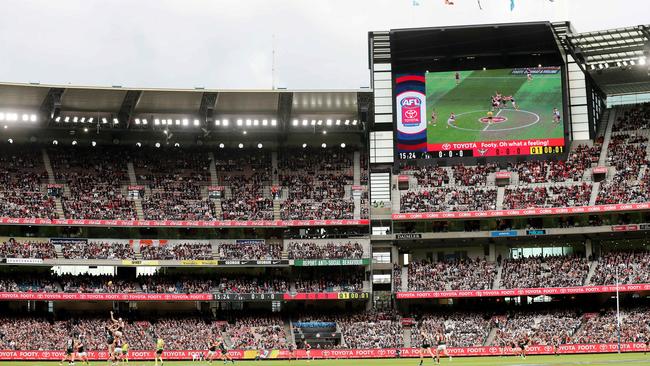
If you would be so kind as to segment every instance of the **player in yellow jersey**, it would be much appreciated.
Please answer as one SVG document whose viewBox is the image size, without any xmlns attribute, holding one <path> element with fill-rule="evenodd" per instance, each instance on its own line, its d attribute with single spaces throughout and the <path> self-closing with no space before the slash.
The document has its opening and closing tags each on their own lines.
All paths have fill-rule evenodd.
<svg viewBox="0 0 650 366">
<path fill-rule="evenodd" d="M 492 111 L 488 111 L 487 114 L 488 125 L 491 125 L 493 121 L 493 113 Z"/>
<path fill-rule="evenodd" d="M 164 347 L 165 343 L 163 339 L 159 337 L 156 342 L 155 361 L 154 365 L 158 366 L 158 361 L 160 361 L 160 365 L 162 366 L 163 364 L 162 353 L 163 355 Z"/>
<path fill-rule="evenodd" d="M 129 346 L 127 342 L 124 342 L 122 345 L 122 363 L 124 363 L 128 364 L 129 362 L 128 358 Z"/>
</svg>

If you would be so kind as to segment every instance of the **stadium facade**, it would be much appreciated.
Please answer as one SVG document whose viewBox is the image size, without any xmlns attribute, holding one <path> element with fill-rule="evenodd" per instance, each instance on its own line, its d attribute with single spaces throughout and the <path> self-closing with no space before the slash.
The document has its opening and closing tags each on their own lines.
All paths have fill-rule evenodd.
<svg viewBox="0 0 650 366">
<path fill-rule="evenodd" d="M 650 91 L 650 26 L 642 26 L 579 34 L 567 23 L 542 22 L 369 32 L 368 42 L 372 90 L 176 90 L 0 84 L 0 261 L 0 360 L 62 359 L 66 338 L 82 336 L 92 359 L 109 358 L 102 331 L 111 310 L 128 320 L 122 335 L 131 346 L 131 359 L 153 359 L 156 338 L 167 338 L 166 359 L 204 358 L 208 341 L 222 338 L 234 358 L 305 358 L 310 343 L 312 358 L 367 358 L 418 357 L 423 333 L 447 337 L 450 355 L 510 355 L 524 337 L 530 354 L 641 352 L 649 347 L 648 299 L 650 292 L 650 188 L 649 151 L 650 109 L 643 104 L 608 106 L 608 100 L 639 98 Z M 43 329 L 43 338 L 24 336 L 28 327 Z"/>
</svg>

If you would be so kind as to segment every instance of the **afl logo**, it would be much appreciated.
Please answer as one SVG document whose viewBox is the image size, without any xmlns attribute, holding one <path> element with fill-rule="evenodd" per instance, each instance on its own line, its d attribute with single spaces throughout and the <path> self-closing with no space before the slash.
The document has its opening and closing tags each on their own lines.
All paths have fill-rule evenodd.
<svg viewBox="0 0 650 366">
<path fill-rule="evenodd" d="M 402 114 L 402 123 L 406 126 L 418 126 L 421 122 L 421 111 L 422 101 L 420 98 L 413 96 L 407 96 L 400 101 L 400 103 Z"/>
<path fill-rule="evenodd" d="M 407 97 L 403 99 L 402 98 L 401 105 L 403 107 L 417 107 L 421 105 L 421 99 L 416 97 Z"/>
</svg>

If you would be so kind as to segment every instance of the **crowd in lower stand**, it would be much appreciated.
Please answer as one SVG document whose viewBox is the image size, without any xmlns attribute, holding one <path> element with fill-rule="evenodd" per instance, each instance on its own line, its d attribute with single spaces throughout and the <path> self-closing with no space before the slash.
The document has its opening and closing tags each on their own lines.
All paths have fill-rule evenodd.
<svg viewBox="0 0 650 366">
<path fill-rule="evenodd" d="M 371 311 L 354 314 L 340 315 L 333 318 L 341 329 L 344 342 L 339 346 L 342 348 L 357 349 L 388 348 L 403 347 L 403 328 L 398 315 L 392 312 L 380 312 L 372 310 Z"/>
<path fill-rule="evenodd" d="M 534 313 L 516 312 L 512 314 L 504 320 L 500 319 L 495 322 L 497 330 L 493 344 L 508 347 L 519 344 L 524 337 L 529 336 L 531 344 L 540 345 L 550 345 L 567 343 L 571 343 L 571 337 L 579 328 L 581 324 L 580 317 L 573 312 L 567 311 L 553 311 L 549 312 Z"/>
<path fill-rule="evenodd" d="M 482 345 L 486 342 L 488 334 L 490 330 L 490 319 L 481 314 L 473 313 L 457 313 L 441 315 L 425 314 L 421 316 L 415 328 L 411 332 L 411 345 L 420 345 L 424 343 L 421 335 L 422 331 L 434 337 L 439 334 L 445 334 L 447 337 L 447 344 L 454 347 L 468 347 Z"/>
<path fill-rule="evenodd" d="M 411 324 L 402 322 L 413 318 L 404 317 L 392 312 L 380 312 L 372 310 L 367 312 L 354 312 L 347 314 L 311 316 L 300 320 L 334 322 L 340 330 L 342 339 L 335 347 L 353 349 L 387 348 L 404 347 L 405 330 L 410 329 L 410 345 L 417 347 L 424 343 L 420 335 L 423 330 L 430 335 L 445 334 L 449 347 L 469 347 L 486 345 L 503 346 L 505 352 L 526 336 L 530 338 L 530 345 L 542 345 L 618 343 L 616 312 L 609 310 L 584 314 L 569 310 L 519 311 L 498 315 L 468 312 L 421 314 Z M 233 313 L 229 320 L 221 320 L 205 317 L 185 316 L 126 319 L 124 338 L 132 350 L 154 350 L 156 338 L 164 338 L 166 350 L 205 350 L 209 340 L 223 338 L 230 349 L 284 349 L 294 346 L 286 331 L 289 321 L 282 316 L 265 313 L 244 315 Z M 87 350 L 106 350 L 104 328 L 110 324 L 109 318 L 100 318 L 90 315 L 78 318 L 64 319 L 29 316 L 10 316 L 7 312 L 0 320 L 0 350 L 63 350 L 69 335 L 75 333 L 83 337 Z M 645 342 L 647 338 L 647 320 L 650 314 L 646 308 L 632 308 L 621 310 L 621 342 Z M 487 336 L 494 330 L 494 338 L 490 341 Z"/>
</svg>

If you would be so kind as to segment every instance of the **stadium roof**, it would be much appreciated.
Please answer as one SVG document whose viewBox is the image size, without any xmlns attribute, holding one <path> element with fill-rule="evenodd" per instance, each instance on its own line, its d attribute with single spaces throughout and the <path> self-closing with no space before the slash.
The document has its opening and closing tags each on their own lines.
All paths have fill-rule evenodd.
<svg viewBox="0 0 650 366">
<path fill-rule="evenodd" d="M 65 113 L 98 113 L 108 117 L 116 117 L 123 121 L 132 120 L 139 115 L 185 115 L 189 118 L 200 118 L 204 122 L 207 116 L 241 116 L 277 118 L 286 123 L 289 118 L 306 118 L 322 116 L 330 116 L 336 118 L 358 118 L 360 104 L 365 104 L 372 99 L 370 90 L 221 90 L 195 89 L 144 89 L 116 87 L 84 87 L 63 85 L 11 84 L 0 84 L 0 112 L 37 113 L 47 120 L 48 116 L 65 115 Z"/>
<path fill-rule="evenodd" d="M 575 33 L 567 32 L 563 40 L 564 46 L 593 78 L 603 91 L 608 95 L 650 92 L 650 70 L 648 66 L 650 47 L 650 25 L 638 25 L 638 26 L 581 33 Z"/>
</svg>

